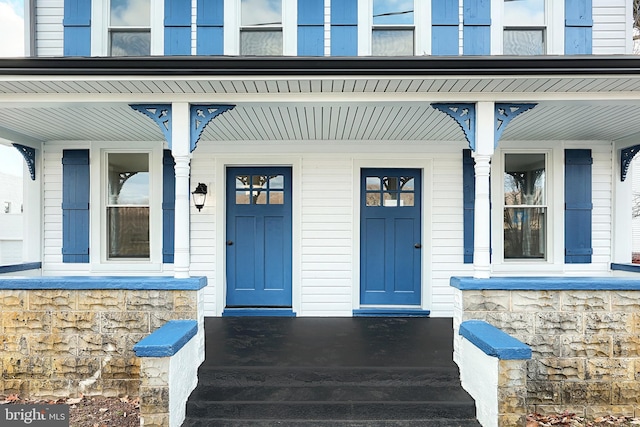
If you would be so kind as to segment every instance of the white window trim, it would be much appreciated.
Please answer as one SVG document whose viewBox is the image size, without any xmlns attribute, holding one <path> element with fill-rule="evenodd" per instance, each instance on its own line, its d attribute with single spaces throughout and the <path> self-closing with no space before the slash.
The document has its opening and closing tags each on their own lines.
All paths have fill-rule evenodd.
<svg viewBox="0 0 640 427">
<path fill-rule="evenodd" d="M 90 178 L 93 183 L 92 189 L 99 188 L 99 191 L 92 191 L 90 197 L 90 206 L 95 207 L 90 210 L 90 236 L 91 248 L 90 257 L 91 271 L 99 273 L 121 271 L 126 273 L 145 272 L 160 272 L 162 268 L 162 211 L 161 207 L 162 195 L 162 147 L 155 143 L 136 143 L 136 147 L 132 149 L 130 143 L 93 143 L 91 148 L 90 165 Z M 107 153 L 149 153 L 149 181 L 150 255 L 149 259 L 120 259 L 114 260 L 108 259 L 107 246 L 107 222 L 106 207 L 108 187 L 108 178 Z"/>
<path fill-rule="evenodd" d="M 93 0 L 91 11 L 91 56 L 109 56 L 109 0 Z M 164 1 L 154 0 L 150 0 L 150 40 L 150 54 L 153 56 L 164 55 Z"/>
<path fill-rule="evenodd" d="M 414 56 L 428 55 L 431 54 L 431 3 L 420 0 L 414 0 Z M 358 56 L 372 56 L 372 51 L 373 8 L 373 0 L 358 0 Z M 427 23 L 422 26 L 421 23 Z"/>
<path fill-rule="evenodd" d="M 224 55 L 240 55 L 241 0 L 224 0 L 224 26 L 223 30 L 224 36 Z M 297 0 L 282 0 L 282 10 L 283 56 L 297 56 Z"/>
<path fill-rule="evenodd" d="M 564 55 L 564 2 L 555 0 L 545 0 L 545 37 L 546 55 Z M 491 17 L 492 21 L 491 30 L 491 55 L 502 55 L 504 39 L 503 37 L 504 23 L 503 8 L 504 0 L 492 0 Z"/>
<path fill-rule="evenodd" d="M 535 149 L 512 148 L 508 147 L 497 150 L 492 159 L 491 171 L 492 217 L 492 268 L 495 273 L 518 274 L 526 273 L 538 274 L 542 272 L 564 271 L 564 193 L 564 183 L 563 146 L 557 147 L 550 143 L 536 142 L 527 142 L 526 146 L 535 146 Z M 546 154 L 546 196 L 547 216 L 546 259 L 504 259 L 504 252 L 504 162 L 505 154 Z"/>
</svg>

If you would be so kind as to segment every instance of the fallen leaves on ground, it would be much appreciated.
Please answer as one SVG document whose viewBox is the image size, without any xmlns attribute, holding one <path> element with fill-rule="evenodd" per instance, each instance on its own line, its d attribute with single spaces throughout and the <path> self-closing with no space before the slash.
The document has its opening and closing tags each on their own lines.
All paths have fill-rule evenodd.
<svg viewBox="0 0 640 427">
<path fill-rule="evenodd" d="M 0 397 L 0 405 L 5 404 L 45 404 L 49 405 L 58 404 L 69 404 L 70 427 L 105 427 L 109 426 L 128 427 L 138 427 L 140 424 L 139 411 L 139 398 L 131 399 L 127 396 L 119 398 L 91 397 L 80 396 L 75 398 L 71 398 L 54 400 L 29 400 L 20 398 L 20 396 L 15 394 L 11 394 L 5 397 Z"/>
<path fill-rule="evenodd" d="M 596 427 L 613 426 L 617 427 L 640 426 L 640 418 L 636 418 L 623 416 L 601 416 L 588 420 L 573 413 L 568 412 L 564 412 L 559 414 L 544 415 L 535 413 L 527 415 L 527 422 L 526 427 Z"/>
</svg>

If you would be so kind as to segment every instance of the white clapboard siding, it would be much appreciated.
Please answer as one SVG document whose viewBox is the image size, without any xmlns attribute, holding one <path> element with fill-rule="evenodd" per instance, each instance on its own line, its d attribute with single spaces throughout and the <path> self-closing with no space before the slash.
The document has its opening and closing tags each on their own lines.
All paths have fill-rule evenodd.
<svg viewBox="0 0 640 427">
<path fill-rule="evenodd" d="M 631 24 L 632 18 L 631 2 L 624 0 L 593 0 L 593 54 L 600 54 L 604 55 L 615 54 L 628 54 L 632 53 L 632 28 Z"/>
<path fill-rule="evenodd" d="M 636 202 L 636 194 L 638 203 L 640 203 L 640 156 L 636 156 L 631 163 L 630 173 L 628 175 L 632 180 L 632 202 Z M 640 216 L 632 219 L 632 251 L 635 253 L 640 253 Z"/>
<path fill-rule="evenodd" d="M 606 266 L 611 262 L 612 248 L 612 166 L 612 148 L 610 144 L 600 144 L 598 145 L 592 145 L 593 167 L 593 234 L 592 238 L 593 248 L 593 254 L 592 261 L 593 265 L 602 264 Z"/>
<path fill-rule="evenodd" d="M 425 201 L 425 207 L 432 210 L 432 235 L 426 237 L 430 242 L 432 252 L 431 261 L 430 282 L 426 287 L 431 294 L 430 308 L 434 316 L 452 316 L 453 310 L 453 293 L 448 281 L 452 275 L 468 274 L 472 267 L 463 263 L 464 250 L 463 245 L 463 213 L 462 150 L 448 154 L 438 154 L 437 159 L 434 163 L 432 176 L 433 200 L 429 206 L 429 201 Z"/>
<path fill-rule="evenodd" d="M 209 192 L 205 206 L 199 213 L 191 202 L 191 223 L 190 227 L 191 243 L 190 274 L 194 276 L 207 276 L 208 283 L 204 290 L 204 296 L 205 316 L 215 316 L 217 304 L 216 269 L 216 246 L 217 240 L 216 235 L 218 223 L 215 213 L 218 203 L 224 203 L 224 182 L 216 187 L 216 179 L 215 156 L 204 151 L 206 147 L 202 144 L 201 152 L 195 151 L 200 155 L 195 155 L 191 161 L 191 187 L 195 188 L 198 182 L 206 183 Z"/>
<path fill-rule="evenodd" d="M 63 27 L 64 5 L 64 0 L 38 0 L 36 3 L 36 28 L 35 35 L 36 55 L 42 57 L 63 56 Z"/>
<path fill-rule="evenodd" d="M 304 157 L 302 162 L 301 203 L 302 207 L 301 288 L 301 311 L 303 315 L 314 316 L 350 315 L 353 307 L 352 297 L 353 293 L 352 275 L 353 267 L 353 187 L 352 164 L 349 158 L 342 157 L 338 160 L 334 157 L 310 155 Z"/>
</svg>

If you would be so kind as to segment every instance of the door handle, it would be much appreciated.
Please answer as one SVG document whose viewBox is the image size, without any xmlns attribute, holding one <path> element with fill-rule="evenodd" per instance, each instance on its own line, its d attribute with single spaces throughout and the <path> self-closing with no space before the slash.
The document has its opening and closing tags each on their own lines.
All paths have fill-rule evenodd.
<svg viewBox="0 0 640 427">
<path fill-rule="evenodd" d="M 227 240 L 227 243 L 226 241 L 227 246 L 231 246 L 235 243 L 231 240 Z"/>
<path fill-rule="evenodd" d="M 423 246 L 419 243 L 415 243 L 417 244 L 414 244 L 414 248 L 419 249 Z"/>
</svg>

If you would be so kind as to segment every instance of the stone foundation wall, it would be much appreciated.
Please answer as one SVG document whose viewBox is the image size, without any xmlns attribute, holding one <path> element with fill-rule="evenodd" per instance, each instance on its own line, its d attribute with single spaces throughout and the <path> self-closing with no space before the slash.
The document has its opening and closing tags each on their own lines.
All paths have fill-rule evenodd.
<svg viewBox="0 0 640 427">
<path fill-rule="evenodd" d="M 140 359 L 133 353 L 133 345 L 171 319 L 198 319 L 199 327 L 203 327 L 202 311 L 198 310 L 202 297 L 202 290 L 122 289 L 0 289 L 0 334 L 2 346 L 0 347 L 1 395 L 17 394 L 25 398 L 55 398 L 98 395 L 105 396 L 138 396 L 140 392 Z M 10 283 L 0 282 L 5 287 L 10 287 L 17 279 Z"/>
<path fill-rule="evenodd" d="M 589 417 L 612 413 L 617 415 L 640 416 L 640 330 L 640 290 L 456 290 L 456 304 L 454 322 L 456 330 L 462 321 L 474 319 L 486 321 L 530 346 L 533 353 L 532 359 L 527 361 L 526 394 L 525 404 L 529 412 L 551 413 L 567 410 Z M 460 348 L 460 337 L 456 336 L 456 353 Z M 522 405 L 516 398 L 511 404 Z M 510 404 L 502 399 L 501 406 Z"/>
</svg>

